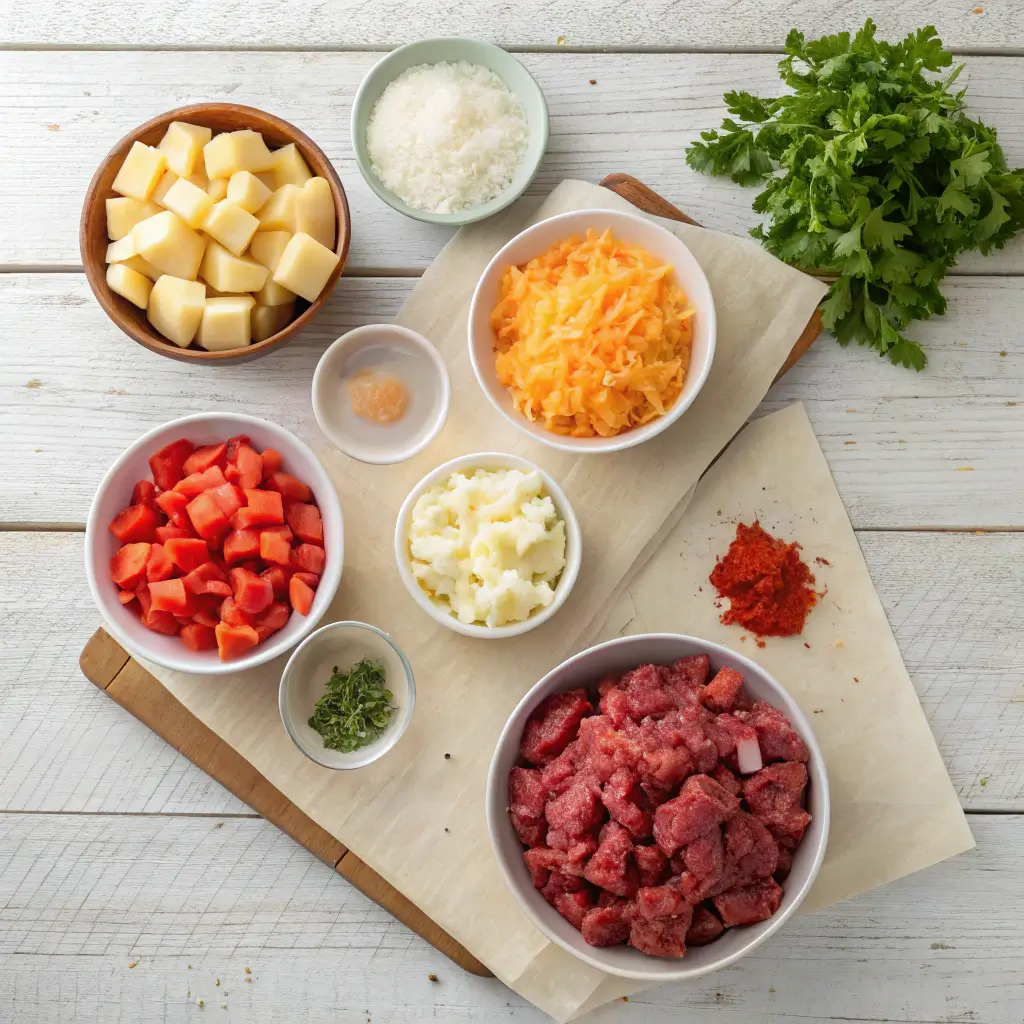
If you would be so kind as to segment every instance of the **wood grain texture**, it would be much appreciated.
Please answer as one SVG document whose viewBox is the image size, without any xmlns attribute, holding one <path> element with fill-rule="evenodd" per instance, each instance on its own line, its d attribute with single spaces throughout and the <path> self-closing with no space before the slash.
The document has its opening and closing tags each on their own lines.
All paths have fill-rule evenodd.
<svg viewBox="0 0 1024 1024">
<path fill-rule="evenodd" d="M 414 283 L 408 279 L 343 278 L 321 316 L 293 342 L 256 364 L 197 370 L 157 358 L 119 335 L 96 305 L 82 277 L 69 275 L 0 275 L 0 416 L 0 480 L 0 523 L 84 522 L 95 488 L 111 462 L 144 431 L 176 417 L 217 408 L 253 410 L 295 432 L 316 449 L 327 446 L 309 410 L 309 385 L 315 365 L 327 344 L 349 327 L 392 319 Z M 1023 526 L 1024 518 L 1024 352 L 1017 342 L 1017 325 L 1024 317 L 1024 293 L 1017 278 L 966 277 L 948 281 L 949 313 L 913 329 L 929 353 L 930 365 L 921 375 L 893 366 L 864 349 L 843 350 L 824 335 L 768 394 L 763 412 L 799 400 L 805 404 L 855 528 Z"/>
<path fill-rule="evenodd" d="M 0 1006 L 17 1024 L 174 1024 L 205 1019 L 271 1024 L 283 1022 L 420 1024 L 431 1019 L 460 1024 L 506 1020 L 523 1024 L 548 1024 L 550 1019 L 496 982 L 463 973 L 271 826 L 257 819 L 48 815 L 0 815 Z M 739 1024 L 823 1024 L 836 1021 L 905 1024 L 1019 1024 L 1024 956 L 1019 938 L 1019 851 L 1024 840 L 1024 817 L 973 816 L 977 850 L 818 914 L 795 918 L 750 958 L 693 984 L 657 988 L 609 1005 L 586 1019 L 589 1024 Z"/>
<path fill-rule="evenodd" d="M 341 275 L 351 240 L 351 219 L 345 191 L 335 170 L 321 149 L 304 133 L 290 123 L 264 111 L 234 103 L 197 103 L 161 113 L 129 131 L 100 162 L 85 192 L 79 228 L 80 255 L 89 284 L 102 309 L 122 332 L 156 354 L 188 363 L 218 363 L 250 361 L 286 343 L 319 312 Z M 336 252 L 340 259 L 314 303 L 299 299 L 299 315 L 275 335 L 240 349 L 208 351 L 196 345 L 184 348 L 170 342 L 153 328 L 144 312 L 128 300 L 112 292 L 106 281 L 106 251 L 109 243 L 105 202 L 118 195 L 110 188 L 129 151 L 136 142 L 156 147 L 173 121 L 183 121 L 212 129 L 215 134 L 244 130 L 258 131 L 271 149 L 294 144 L 312 172 L 329 183 L 336 213 Z"/>
<path fill-rule="evenodd" d="M 350 48 L 356 46 L 387 47 L 434 35 L 468 35 L 514 47 L 667 47 L 687 49 L 781 48 L 790 26 L 800 27 L 808 36 L 857 29 L 870 14 L 878 24 L 880 35 L 894 38 L 934 23 L 946 44 L 955 48 L 1018 51 L 1024 43 L 1024 17 L 1015 0 L 989 0 L 979 7 L 914 0 L 896 5 L 884 0 L 839 0 L 828 4 L 807 0 L 765 0 L 738 6 L 726 0 L 705 0 L 698 4 L 681 4 L 665 0 L 631 3 L 602 0 L 581 4 L 565 0 L 490 0 L 486 3 L 455 5 L 439 0 L 419 0 L 413 8 L 396 0 L 367 4 L 358 0 L 341 0 L 323 5 L 267 0 L 231 0 L 202 8 L 202 17 L 189 16 L 186 6 L 156 5 L 141 18 L 126 18 L 113 0 L 80 0 L 74 5 L 55 0 L 15 3 L 0 24 L 0 43 L 11 45 L 154 47 Z"/>
<path fill-rule="evenodd" d="M 353 241 L 347 266 L 351 269 L 382 268 L 422 269 L 432 261 L 451 231 L 406 219 L 377 199 L 363 182 L 350 149 L 349 118 L 352 97 L 366 71 L 380 58 L 377 53 L 155 52 L 62 52 L 0 52 L 0 98 L 5 114 L 0 129 L 0 164 L 6 169 L 0 213 L 0 266 L 78 266 L 77 224 L 89 179 L 109 147 L 129 130 L 171 106 L 207 100 L 239 101 L 271 112 L 300 127 L 324 150 L 346 187 L 353 217 Z M 612 172 L 630 172 L 704 225 L 742 235 L 757 221 L 750 205 L 757 191 L 695 173 L 685 164 L 685 146 L 724 117 L 723 93 L 741 86 L 764 95 L 775 95 L 780 87 L 774 55 L 570 53 L 525 53 L 520 57 L 544 90 L 552 117 L 548 152 L 529 192 L 544 195 L 567 176 L 596 182 Z M 1010 164 L 1024 165 L 1024 79 L 1014 58 L 968 58 L 969 110 L 997 127 Z M 1019 240 L 1004 251 L 963 261 L 964 271 L 996 273 L 1024 271 L 1024 243 Z M 727 18 L 729 32 L 741 18 Z M 277 13 L 269 24 L 284 24 Z"/>
<path fill-rule="evenodd" d="M 81 534 L 0 532 L 0 577 L 8 581 L 0 593 L 0 811 L 249 814 L 247 807 L 84 681 L 78 669 L 78 654 L 99 623 L 84 578 Z M 1020 668 L 1024 647 L 1024 621 L 1019 613 L 1019 594 L 1024 592 L 1024 534 L 871 533 L 858 535 L 867 564 L 960 799 L 967 810 L 1024 811 L 1024 704 Z"/>
</svg>

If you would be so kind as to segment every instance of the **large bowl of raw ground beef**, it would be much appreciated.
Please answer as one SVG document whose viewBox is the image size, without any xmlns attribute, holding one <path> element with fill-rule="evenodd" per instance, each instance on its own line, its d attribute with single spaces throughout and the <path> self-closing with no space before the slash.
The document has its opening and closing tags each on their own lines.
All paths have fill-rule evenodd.
<svg viewBox="0 0 1024 1024">
<path fill-rule="evenodd" d="M 668 633 L 622 637 L 589 649 L 562 663 L 533 687 L 510 716 L 496 747 L 488 776 L 487 812 L 490 835 L 500 870 L 519 904 L 547 937 L 578 958 L 610 974 L 651 982 L 691 979 L 731 964 L 779 930 L 810 889 L 825 854 L 829 823 L 828 783 L 823 760 L 807 720 L 782 686 L 757 664 L 710 641 Z"/>
</svg>

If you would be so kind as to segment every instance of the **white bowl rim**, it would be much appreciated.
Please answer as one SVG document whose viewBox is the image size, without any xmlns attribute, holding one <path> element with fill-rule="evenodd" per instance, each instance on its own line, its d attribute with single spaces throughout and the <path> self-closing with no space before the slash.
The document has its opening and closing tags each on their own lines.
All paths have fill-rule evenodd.
<svg viewBox="0 0 1024 1024">
<path fill-rule="evenodd" d="M 768 671 L 748 657 L 713 641 L 685 634 L 673 633 L 645 633 L 619 637 L 592 646 L 571 656 L 556 666 L 529 689 L 510 714 L 495 746 L 488 772 L 486 787 L 485 808 L 489 836 L 494 857 L 506 885 L 521 909 L 547 938 L 576 958 L 604 972 L 625 978 L 655 983 L 697 979 L 734 963 L 761 945 L 793 915 L 812 887 L 820 869 L 827 849 L 830 826 L 830 795 L 826 765 L 819 746 L 808 721 L 790 694 Z M 510 726 L 528 706 L 536 702 L 535 694 L 556 674 L 597 650 L 624 646 L 642 640 L 679 640 L 706 648 L 711 655 L 725 655 L 740 662 L 745 669 L 765 679 L 789 699 L 793 706 L 792 723 L 807 746 L 822 789 L 821 836 L 806 881 L 793 895 L 792 901 L 772 916 L 767 927 L 746 946 L 702 968 L 681 968 L 678 974 L 620 967 L 574 947 L 559 937 L 521 895 L 518 882 L 513 878 L 496 839 L 499 827 L 512 828 L 507 813 L 507 799 L 504 795 L 507 791 L 507 778 L 497 779 L 498 753 L 505 743 Z M 664 958 L 650 958 L 656 963 L 664 963 Z"/>
<path fill-rule="evenodd" d="M 254 668 L 278 657 L 299 641 L 278 635 L 276 641 L 272 638 L 256 647 L 252 655 L 226 662 L 212 662 L 201 667 L 189 666 L 185 656 L 180 660 L 141 650 L 135 640 L 112 619 L 104 615 L 104 601 L 90 553 L 90 540 L 97 530 L 105 530 L 105 525 L 98 522 L 100 496 L 111 484 L 124 462 L 166 431 L 217 418 L 231 419 L 243 425 L 256 426 L 280 432 L 297 446 L 308 451 L 337 505 L 341 535 L 336 570 L 327 578 L 327 565 L 317 588 L 319 594 L 321 587 L 332 592 L 331 601 L 340 583 L 344 562 L 344 514 L 334 486 L 322 465 L 311 448 L 287 428 L 252 415 L 230 411 L 215 411 L 190 414 L 153 427 L 138 438 L 117 457 L 104 474 L 94 494 L 86 524 L 84 551 L 86 574 L 92 598 L 103 619 L 103 626 L 129 652 L 168 669 L 189 674 L 212 675 L 226 675 Z M 307 624 L 311 632 L 328 609 L 329 600 L 320 615 Z"/>
<path fill-rule="evenodd" d="M 467 335 L 470 361 L 479 386 L 491 405 L 503 418 L 532 439 L 556 449 L 580 455 L 598 455 L 625 450 L 640 444 L 661 433 L 677 422 L 701 392 L 713 365 L 717 342 L 717 316 L 713 293 L 702 266 L 688 246 L 662 224 L 637 212 L 604 208 L 591 208 L 561 213 L 529 225 L 502 246 L 482 271 L 475 287 L 469 309 Z M 533 432 L 525 426 L 521 415 L 511 413 L 496 401 L 484 381 L 489 379 L 478 360 L 473 340 L 473 326 L 483 285 L 496 271 L 499 264 L 508 263 L 507 252 L 529 235 L 549 231 L 552 224 L 568 223 L 592 217 L 607 218 L 641 224 L 663 234 L 690 256 L 709 297 L 709 307 L 700 313 L 709 323 L 709 350 L 703 365 L 694 378 L 696 385 L 691 395 L 684 401 L 677 401 L 667 413 L 657 419 L 612 438 L 602 439 L 607 444 L 583 446 L 575 439 L 545 431 Z"/>
<path fill-rule="evenodd" d="M 411 488 L 398 513 L 394 537 L 395 558 L 403 584 L 416 603 L 437 622 L 464 636 L 487 639 L 503 639 L 521 635 L 541 625 L 553 617 L 566 601 L 577 579 L 582 561 L 582 536 L 577 517 L 564 491 L 547 471 L 519 455 L 489 451 L 466 454 L 445 462 L 424 476 Z M 555 589 L 555 597 L 551 604 L 523 621 L 503 626 L 493 627 L 462 623 L 451 613 L 445 613 L 430 600 L 413 576 L 406 551 L 408 528 L 413 506 L 423 491 L 454 473 L 467 468 L 513 468 L 539 472 L 565 525 L 567 557 L 566 563 Z M 505 460 L 512 465 L 506 466 L 494 463 L 494 459 Z"/>
<path fill-rule="evenodd" d="M 416 698 L 415 678 L 411 664 L 401 648 L 389 634 L 374 625 L 356 620 L 338 620 L 321 626 L 314 630 L 295 647 L 283 669 L 278 689 L 278 709 L 281 720 L 294 745 L 305 757 L 323 767 L 338 771 L 354 770 L 372 764 L 393 749 L 407 729 L 412 719 Z M 389 742 L 371 756 L 345 764 L 331 764 L 316 757 L 305 748 L 296 735 L 285 712 L 285 695 L 290 683 L 293 664 L 304 648 L 321 634 L 335 630 L 342 627 L 355 631 L 367 630 L 381 637 L 394 651 L 402 663 L 409 691 L 408 710 L 398 728 L 386 727 L 382 736 L 388 736 L 390 731 Z"/>
<path fill-rule="evenodd" d="M 450 409 L 451 397 L 450 379 L 445 362 L 439 352 L 424 335 L 409 328 L 395 324 L 375 323 L 360 326 L 344 333 L 334 340 L 322 353 L 315 367 L 311 385 L 311 402 L 316 422 L 325 436 L 332 444 L 349 457 L 364 464 L 375 465 L 392 465 L 407 461 L 423 451 L 440 433 L 445 426 Z M 387 331 L 400 336 L 416 348 L 424 351 L 438 372 L 441 385 L 441 410 L 435 421 L 419 439 L 403 448 L 396 449 L 391 456 L 374 458 L 364 451 L 357 455 L 346 447 L 345 436 L 330 427 L 318 397 L 319 383 L 331 353 L 344 348 L 375 332 Z"/>
</svg>

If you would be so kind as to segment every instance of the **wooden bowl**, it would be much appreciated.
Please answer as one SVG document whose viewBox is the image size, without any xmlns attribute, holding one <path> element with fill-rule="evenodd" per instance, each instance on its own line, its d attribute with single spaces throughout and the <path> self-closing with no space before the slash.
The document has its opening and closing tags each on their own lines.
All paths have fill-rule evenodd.
<svg viewBox="0 0 1024 1024">
<path fill-rule="evenodd" d="M 259 357 L 284 344 L 318 313 L 341 275 L 351 238 L 351 220 L 345 192 L 338 175 L 322 150 L 298 128 L 278 117 L 257 109 L 230 103 L 212 102 L 181 107 L 151 119 L 121 139 L 103 160 L 92 178 L 84 202 L 79 235 L 81 256 L 88 282 L 101 306 L 116 326 L 136 341 L 158 354 L 186 362 L 240 362 Z M 328 180 L 337 210 L 337 252 L 341 259 L 317 300 L 307 305 L 301 298 L 297 300 L 298 316 L 274 336 L 244 348 L 212 352 L 195 347 L 181 348 L 165 338 L 151 326 L 144 311 L 110 290 L 106 283 L 106 249 L 109 243 L 107 234 L 105 200 L 117 196 L 110 187 L 127 153 L 136 140 L 153 147 L 159 142 L 169 124 L 177 119 L 209 127 L 216 133 L 248 129 L 260 132 L 271 149 L 294 143 L 313 173 Z"/>
</svg>

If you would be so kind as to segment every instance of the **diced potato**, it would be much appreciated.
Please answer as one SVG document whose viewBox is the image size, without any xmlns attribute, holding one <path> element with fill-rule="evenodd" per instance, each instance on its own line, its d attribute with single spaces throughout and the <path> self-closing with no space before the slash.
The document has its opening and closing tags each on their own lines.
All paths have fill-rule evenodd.
<svg viewBox="0 0 1024 1024">
<path fill-rule="evenodd" d="M 207 192 L 215 202 L 219 202 L 226 197 L 229 183 L 229 178 L 213 178 L 208 180 Z"/>
<path fill-rule="evenodd" d="M 157 148 L 165 154 L 168 167 L 181 177 L 187 177 L 193 174 L 204 146 L 212 140 L 212 130 L 207 127 L 176 121 L 171 123 Z"/>
<path fill-rule="evenodd" d="M 305 233 L 297 232 L 284 249 L 273 277 L 274 282 L 292 291 L 311 302 L 316 300 L 334 270 L 340 262 L 340 256 Z"/>
<path fill-rule="evenodd" d="M 153 284 L 148 278 L 121 263 L 112 263 L 107 267 L 106 281 L 109 288 L 117 294 L 122 296 L 135 305 L 146 310 Z"/>
<path fill-rule="evenodd" d="M 249 171 L 237 171 L 229 180 L 226 198 L 247 212 L 254 213 L 270 198 L 273 191 Z"/>
<path fill-rule="evenodd" d="M 186 178 L 182 177 L 176 180 L 164 197 L 163 204 L 166 208 L 179 216 L 192 228 L 203 228 L 205 219 L 215 204 L 206 191 L 198 187 Z"/>
<path fill-rule="evenodd" d="M 128 153 L 111 186 L 112 190 L 124 196 L 141 200 L 149 200 L 166 166 L 166 157 L 162 152 L 136 141 Z"/>
<path fill-rule="evenodd" d="M 251 340 L 251 329 L 250 312 L 256 302 L 250 295 L 207 298 L 201 322 L 195 339 L 200 346 L 210 351 L 219 351 L 247 346 Z"/>
<path fill-rule="evenodd" d="M 169 169 L 164 172 L 156 186 L 151 197 L 151 201 L 164 208 L 164 201 L 167 194 L 176 181 L 179 180 L 179 176 Z"/>
<path fill-rule="evenodd" d="M 313 177 L 307 181 L 303 187 L 301 197 L 297 200 L 296 230 L 306 233 L 330 250 L 335 246 L 336 210 L 333 196 L 328 182 L 322 177 Z"/>
<path fill-rule="evenodd" d="M 260 209 L 258 215 L 261 231 L 282 230 L 294 233 L 296 229 L 297 205 L 303 191 L 294 185 L 286 184 L 276 191 L 272 195 Z"/>
<path fill-rule="evenodd" d="M 219 292 L 227 294 L 234 294 L 259 291 L 269 278 L 270 270 L 248 257 L 234 255 L 215 241 L 210 241 L 207 246 L 201 268 L 201 275 L 207 283 Z"/>
<path fill-rule="evenodd" d="M 162 276 L 162 272 L 151 264 L 140 255 L 135 255 L 125 260 L 117 261 L 121 264 L 148 278 L 149 280 L 154 282 Z"/>
<path fill-rule="evenodd" d="M 127 235 L 136 223 L 160 212 L 160 208 L 154 203 L 150 201 L 142 201 L 129 197 L 108 198 L 105 202 L 106 210 L 107 232 L 110 239 L 115 241 Z"/>
<path fill-rule="evenodd" d="M 132 234 L 138 254 L 166 275 L 189 280 L 195 280 L 202 261 L 207 240 L 187 225 L 179 216 L 168 210 L 142 221 L 133 228 Z"/>
<path fill-rule="evenodd" d="M 290 232 L 284 231 L 258 231 L 253 237 L 250 243 L 249 253 L 252 257 L 272 271 L 276 269 L 281 254 L 292 236 Z"/>
<path fill-rule="evenodd" d="M 274 183 L 270 186 L 272 190 L 277 190 L 287 183 L 302 187 L 312 176 L 311 171 L 294 143 L 273 151 L 273 164 L 269 172 Z"/>
<path fill-rule="evenodd" d="M 209 179 L 205 171 L 205 167 L 201 159 L 197 165 L 195 170 L 192 175 L 186 176 L 188 180 L 197 187 L 207 191 L 209 183 Z"/>
<path fill-rule="evenodd" d="M 130 233 L 119 240 L 109 244 L 106 251 L 105 260 L 108 263 L 122 262 L 138 254 L 137 242 L 132 233 Z"/>
<path fill-rule="evenodd" d="M 206 171 L 210 178 L 229 177 L 237 171 L 244 170 L 255 173 L 269 170 L 273 164 L 273 158 L 262 137 L 258 132 L 247 129 L 218 135 L 206 144 L 203 151 Z"/>
<path fill-rule="evenodd" d="M 275 178 L 273 170 L 262 172 L 257 172 L 254 176 L 272 192 L 276 190 Z"/>
<path fill-rule="evenodd" d="M 263 287 L 255 292 L 256 301 L 261 305 L 274 307 L 294 302 L 296 297 L 295 293 L 268 278 Z"/>
<path fill-rule="evenodd" d="M 251 311 L 251 333 L 253 342 L 260 342 L 272 336 L 285 327 L 294 317 L 295 310 L 293 302 L 287 304 L 270 306 L 257 304 Z"/>
<path fill-rule="evenodd" d="M 154 328 L 161 334 L 180 347 L 187 348 L 198 330 L 204 311 L 206 299 L 204 286 L 200 282 L 182 279 L 166 273 L 154 284 L 149 298 L 148 317 Z"/>
<path fill-rule="evenodd" d="M 213 205 L 206 218 L 204 228 L 209 235 L 237 256 L 242 255 L 259 226 L 259 220 L 227 198 Z"/>
<path fill-rule="evenodd" d="M 237 297 L 239 293 L 227 292 L 222 292 L 216 289 L 206 281 L 206 293 L 208 298 L 213 297 Z M 247 293 L 241 293 L 242 295 L 249 294 Z"/>
</svg>

